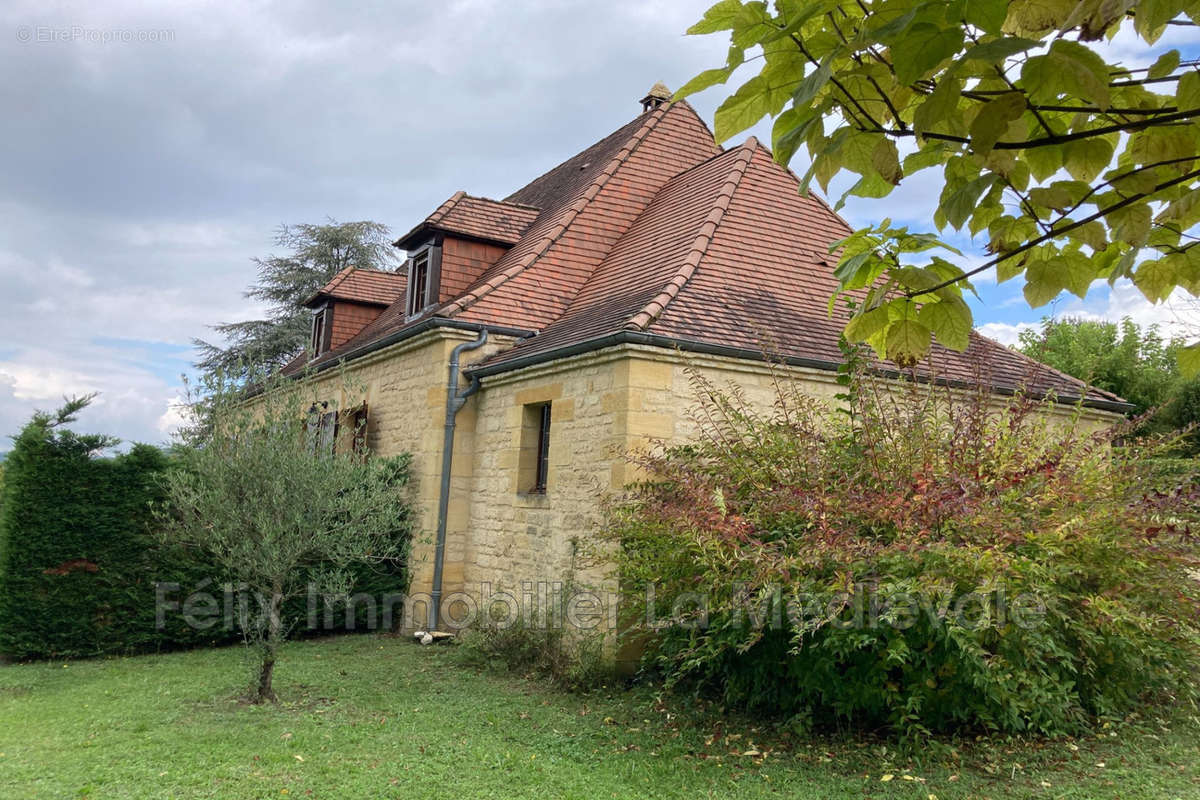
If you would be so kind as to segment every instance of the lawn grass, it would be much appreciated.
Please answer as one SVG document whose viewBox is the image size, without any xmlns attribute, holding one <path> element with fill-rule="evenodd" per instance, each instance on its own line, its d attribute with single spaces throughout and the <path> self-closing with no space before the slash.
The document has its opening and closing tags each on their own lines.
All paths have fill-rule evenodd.
<svg viewBox="0 0 1200 800">
<path fill-rule="evenodd" d="M 899 756 L 883 742 L 858 739 L 791 738 L 748 721 L 723 721 L 683 704 L 658 703 L 649 690 L 602 689 L 585 696 L 567 695 L 533 680 L 495 676 L 465 668 L 451 646 L 422 648 L 396 637 L 353 636 L 287 645 L 277 672 L 278 707 L 244 706 L 235 699 L 250 674 L 238 647 L 85 662 L 0 666 L 0 798 L 327 798 L 626 797 L 961 798 L 1200 798 L 1200 722 L 1186 712 L 1171 721 L 1118 725 L 1087 739 L 1034 744 L 942 743 L 914 756 Z"/>
</svg>

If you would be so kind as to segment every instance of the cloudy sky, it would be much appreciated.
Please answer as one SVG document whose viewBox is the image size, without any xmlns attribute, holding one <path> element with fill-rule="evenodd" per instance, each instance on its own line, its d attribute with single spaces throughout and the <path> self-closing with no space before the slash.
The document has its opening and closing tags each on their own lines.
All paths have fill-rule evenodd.
<svg viewBox="0 0 1200 800">
<path fill-rule="evenodd" d="M 681 35 L 709 4 L 703 0 L 608 0 L 604 2 L 466 0 L 343 4 L 178 2 L 169 4 L 8 2 L 0 9 L 0 123 L 5 150 L 0 174 L 0 436 L 15 432 L 34 409 L 53 409 L 65 394 L 101 392 L 80 426 L 132 440 L 164 442 L 176 417 L 173 407 L 193 354 L 189 343 L 213 323 L 249 318 L 259 311 L 240 294 L 255 277 L 250 257 L 271 253 L 273 230 L 282 223 L 372 219 L 405 231 L 456 190 L 500 197 L 638 114 L 638 100 L 656 79 L 676 88 L 698 71 L 724 61 L 724 39 Z M 928 172 L 884 200 L 850 204 L 845 213 L 854 225 L 889 216 L 926 230 L 939 187 Z M 983 330 L 1006 341 L 1045 313 L 1024 307 L 1018 286 L 984 281 L 975 314 Z M 1147 306 L 1129 286 L 1056 303 L 1053 312 L 1173 323 L 1178 311 Z M 1149 63 L 1171 40 L 1150 51 L 1118 38 L 1113 47 L 1129 65 Z M 716 88 L 692 101 L 708 120 L 722 95 Z"/>
</svg>

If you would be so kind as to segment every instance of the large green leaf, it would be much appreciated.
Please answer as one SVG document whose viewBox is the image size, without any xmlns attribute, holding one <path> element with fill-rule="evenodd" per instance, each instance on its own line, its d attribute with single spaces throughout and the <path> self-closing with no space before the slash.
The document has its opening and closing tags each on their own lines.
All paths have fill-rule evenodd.
<svg viewBox="0 0 1200 800">
<path fill-rule="evenodd" d="M 930 346 L 931 330 L 915 319 L 905 318 L 891 324 L 887 331 L 885 344 L 886 357 L 903 367 L 911 366 L 927 356 Z"/>
<path fill-rule="evenodd" d="M 1102 108 L 1109 106 L 1109 66 L 1093 51 L 1082 44 L 1059 38 L 1052 45 L 1048 54 L 1030 57 L 1022 68 L 1020 84 L 1036 103 L 1051 103 L 1062 97 L 1088 101 Z"/>
<path fill-rule="evenodd" d="M 789 163 L 797 150 L 807 139 L 809 132 L 813 127 L 821 124 L 821 114 L 813 108 L 789 108 L 777 117 L 772 132 L 772 147 L 774 159 L 779 163 L 785 165 Z"/>
<path fill-rule="evenodd" d="M 1025 297 L 1030 306 L 1037 308 L 1047 304 L 1056 298 L 1065 287 L 1063 275 L 1065 265 L 1058 259 L 1051 259 L 1030 263 L 1025 270 L 1026 282 L 1023 291 Z"/>
<path fill-rule="evenodd" d="M 984 154 L 990 151 L 1008 129 L 1011 123 L 1021 117 L 1026 108 L 1025 96 L 1019 92 L 1007 92 L 987 102 L 975 118 L 970 127 L 972 149 L 977 153 Z"/>
<path fill-rule="evenodd" d="M 964 36 L 960 26 L 940 26 L 929 23 L 916 23 L 895 41 L 890 43 L 891 56 L 897 80 L 902 84 L 908 85 L 925 76 L 943 61 L 950 58 L 960 50 Z"/>
<path fill-rule="evenodd" d="M 815 69 L 805 76 L 793 95 L 793 101 L 798 108 L 810 102 L 829 81 L 832 74 L 831 59 L 826 59 Z"/>
<path fill-rule="evenodd" d="M 706 11 L 701 21 L 696 23 L 688 29 L 687 33 L 692 35 L 707 34 L 733 28 L 743 10 L 741 0 L 721 0 Z"/>
<path fill-rule="evenodd" d="M 999 64 L 1014 55 L 1043 45 L 1036 40 L 1017 37 L 1001 37 L 982 42 L 967 49 L 962 58 L 963 61 L 978 60 L 993 64 Z"/>
<path fill-rule="evenodd" d="M 1176 261 L 1168 257 L 1161 257 L 1145 261 L 1138 265 L 1137 269 L 1133 276 L 1134 283 L 1146 298 L 1154 302 L 1159 302 L 1166 299 L 1170 294 L 1177 281 Z"/>
<path fill-rule="evenodd" d="M 1040 34 L 1058 27 L 1067 20 L 1077 5 L 1077 0 L 1012 0 L 1009 5 L 1005 26 L 1005 31 L 1019 35 Z"/>
<path fill-rule="evenodd" d="M 999 34 L 1003 28 L 1008 12 L 1008 0 L 965 0 L 963 11 L 964 18 L 969 23 L 990 34 Z"/>
<path fill-rule="evenodd" d="M 956 302 L 955 301 L 926 302 L 918 313 L 917 320 L 931 331 L 942 345 L 957 351 L 963 351 L 967 348 L 972 324 L 972 315 L 968 306 L 960 300 Z"/>
<path fill-rule="evenodd" d="M 1063 252 L 1058 262 L 1062 271 L 1062 277 L 1061 281 L 1066 289 L 1082 299 L 1085 297 L 1092 283 L 1097 277 L 1097 267 L 1089 257 L 1078 251 Z"/>
<path fill-rule="evenodd" d="M 1182 11 L 1187 4 L 1181 0 L 1141 0 L 1137 4 L 1135 12 L 1135 26 L 1138 32 L 1151 41 L 1156 40 L 1169 21 Z"/>
<path fill-rule="evenodd" d="M 718 142 L 723 142 L 752 126 L 770 112 L 772 103 L 765 83 L 760 76 L 755 76 L 740 87 L 735 94 L 726 99 L 716 111 L 714 119 L 714 136 Z"/>
<path fill-rule="evenodd" d="M 957 184 L 948 184 L 943 191 L 940 202 L 940 206 L 949 224 L 956 228 L 960 228 L 972 214 L 981 195 L 997 178 L 992 175 L 986 175 L 975 179 Z"/>
<path fill-rule="evenodd" d="M 1187 379 L 1191 379 L 1200 373 L 1200 342 L 1179 349 L 1177 352 L 1177 359 L 1181 374 Z"/>
<path fill-rule="evenodd" d="M 1177 98 L 1181 109 L 1194 110 L 1200 108 L 1200 72 L 1189 70 L 1180 77 L 1177 87 Z"/>
<path fill-rule="evenodd" d="M 725 82 L 731 74 L 731 70 L 724 68 L 704 70 L 682 86 L 674 95 L 674 99 L 679 100 L 718 84 Z"/>
<path fill-rule="evenodd" d="M 1092 137 L 1069 142 L 1063 145 L 1064 166 L 1075 179 L 1089 183 L 1106 170 L 1111 162 L 1114 152 L 1114 144 L 1107 139 L 1099 137 Z"/>
<path fill-rule="evenodd" d="M 1146 243 L 1150 231 L 1151 221 L 1151 208 L 1144 203 L 1127 206 L 1109 213 L 1106 219 L 1116 238 L 1138 248 Z"/>
<path fill-rule="evenodd" d="M 880 306 L 855 315 L 847 325 L 845 331 L 845 335 L 848 341 L 855 342 L 865 342 L 886 327 L 889 322 L 889 311 L 887 306 Z"/>
<path fill-rule="evenodd" d="M 948 77 L 942 77 L 935 89 L 917 108 L 913 116 L 913 129 L 918 136 L 933 130 L 946 131 L 953 119 L 960 115 L 957 111 L 961 98 L 960 94 L 962 82 Z"/>
<path fill-rule="evenodd" d="M 872 164 L 878 171 L 881 178 L 891 184 L 898 184 L 903 176 L 899 160 L 898 149 L 893 141 L 885 137 L 880 136 L 872 152 Z"/>
<path fill-rule="evenodd" d="M 1173 49 L 1168 51 L 1160 56 L 1148 70 L 1147 77 L 1154 79 L 1165 77 L 1169 75 L 1179 66 L 1180 60 L 1180 55 L 1179 51 Z"/>
</svg>

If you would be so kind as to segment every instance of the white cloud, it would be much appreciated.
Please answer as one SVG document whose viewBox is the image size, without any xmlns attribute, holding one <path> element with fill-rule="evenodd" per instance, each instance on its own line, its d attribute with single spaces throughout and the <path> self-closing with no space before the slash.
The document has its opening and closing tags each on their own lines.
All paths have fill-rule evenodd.
<svg viewBox="0 0 1200 800">
<path fill-rule="evenodd" d="M 143 360 L 130 357 L 130 349 L 121 343 L 110 345 L 83 345 L 78 352 L 64 353 L 36 346 L 23 349 L 11 357 L 0 359 L 0 400 L 5 408 L 0 420 L 4 433 L 16 432 L 36 410 L 50 411 L 61 405 L 64 397 L 98 393 L 93 402 L 80 416 L 79 429 L 114 435 L 129 441 L 164 442 L 177 425 L 173 405 L 179 401 L 177 383 Z"/>
<path fill-rule="evenodd" d="M 1141 326 L 1156 325 L 1165 337 L 1181 337 L 1191 340 L 1200 335 L 1200 307 L 1196 300 L 1179 288 L 1164 303 L 1152 304 L 1129 280 L 1120 280 L 1106 293 L 1102 293 L 1093 301 L 1091 294 L 1087 300 L 1073 299 L 1057 310 L 1056 316 L 1111 321 L 1115 322 L 1127 317 Z"/>
<path fill-rule="evenodd" d="M 1165 303 L 1153 304 L 1128 280 L 1120 280 L 1110 289 L 1093 290 L 1086 300 L 1074 298 L 1052 305 L 1045 316 L 1055 319 L 1071 318 L 1088 320 L 1118 322 L 1127 317 L 1140 326 L 1157 326 L 1161 334 L 1167 338 L 1180 337 L 1189 342 L 1200 338 L 1200 301 L 1177 289 Z M 1013 323 L 991 322 L 976 326 L 978 332 L 1007 346 L 1015 345 L 1022 331 L 1038 329 L 1040 322 L 1023 322 Z"/>
<path fill-rule="evenodd" d="M 981 334 L 998 342 L 1003 345 L 1011 347 L 1018 343 L 1020 334 L 1025 331 L 1035 329 L 1039 327 L 1037 323 L 1022 322 L 1014 324 L 991 322 L 979 326 L 975 329 Z"/>
</svg>

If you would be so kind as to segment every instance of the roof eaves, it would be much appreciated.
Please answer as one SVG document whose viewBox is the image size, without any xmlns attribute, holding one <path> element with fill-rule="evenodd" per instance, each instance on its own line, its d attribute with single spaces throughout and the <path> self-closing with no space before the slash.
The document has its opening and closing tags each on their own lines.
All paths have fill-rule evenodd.
<svg viewBox="0 0 1200 800">
<path fill-rule="evenodd" d="M 341 353 L 335 351 L 306 365 L 306 373 L 317 373 L 365 356 L 433 329 L 444 328 L 477 332 L 486 329 L 492 333 L 520 338 L 532 336 L 534 332 L 523 329 L 431 316 L 399 329 L 385 336 L 374 339 Z"/>
<path fill-rule="evenodd" d="M 664 106 L 651 113 L 643 124 L 629 139 L 592 182 L 566 211 L 560 221 L 542 237 L 534 248 L 515 263 L 493 276 L 487 281 L 473 290 L 448 303 L 438 310 L 439 316 L 452 317 L 468 308 L 535 263 L 563 234 L 577 217 L 600 192 L 612 176 L 636 149 L 665 114 L 668 109 Z"/>
<path fill-rule="evenodd" d="M 625 323 L 625 329 L 644 331 L 657 320 L 694 274 L 725 214 L 758 144 L 757 139 L 751 135 L 739 149 L 724 184 L 717 193 L 712 209 L 702 225 L 692 247 L 680 268 L 659 294 L 654 297 L 642 310 Z"/>
<path fill-rule="evenodd" d="M 552 349 L 490 364 L 486 362 L 464 370 L 469 377 L 482 378 L 623 344 L 638 344 L 688 352 L 757 361 L 777 361 L 787 365 L 835 372 L 843 365 L 839 362 L 795 356 L 772 356 L 763 351 L 627 329 Z M 1132 404 L 1097 398 L 1081 398 L 1077 396 L 1055 395 L 1055 401 L 1066 405 L 1081 404 L 1085 407 L 1117 413 L 1127 413 L 1133 409 Z M 919 383 L 930 383 L 930 378 L 880 366 L 870 371 L 877 376 L 892 379 L 915 379 Z M 957 379 L 933 378 L 935 385 L 964 389 L 975 388 L 971 382 Z M 1011 396 L 1022 392 L 1021 388 L 991 384 L 987 390 L 1000 395 Z M 1024 392 L 1031 397 L 1043 400 L 1051 395 L 1047 392 Z"/>
</svg>

